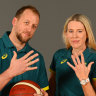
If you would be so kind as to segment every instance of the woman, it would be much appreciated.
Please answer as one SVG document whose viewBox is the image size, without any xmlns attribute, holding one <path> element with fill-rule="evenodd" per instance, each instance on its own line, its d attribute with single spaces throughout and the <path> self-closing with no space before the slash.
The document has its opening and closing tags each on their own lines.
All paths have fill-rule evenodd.
<svg viewBox="0 0 96 96">
<path fill-rule="evenodd" d="M 57 51 L 56 52 L 53 57 L 53 59 L 50 67 L 51 71 L 51 76 L 49 80 L 50 90 L 49 96 L 86 96 L 96 96 L 96 45 L 92 30 L 88 19 L 87 17 L 81 14 L 76 14 L 68 18 L 64 26 L 64 30 L 63 35 L 66 46 L 66 48 L 61 49 Z"/>
</svg>

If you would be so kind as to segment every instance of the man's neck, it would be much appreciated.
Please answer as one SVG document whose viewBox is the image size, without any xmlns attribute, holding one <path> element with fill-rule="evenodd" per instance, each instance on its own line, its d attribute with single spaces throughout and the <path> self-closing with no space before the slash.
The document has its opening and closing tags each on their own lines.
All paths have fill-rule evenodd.
<svg viewBox="0 0 96 96">
<path fill-rule="evenodd" d="M 10 32 L 9 38 L 15 47 L 16 47 L 17 51 L 18 51 L 24 48 L 25 44 L 26 43 L 21 43 L 17 38 L 15 34 L 11 33 Z"/>
</svg>

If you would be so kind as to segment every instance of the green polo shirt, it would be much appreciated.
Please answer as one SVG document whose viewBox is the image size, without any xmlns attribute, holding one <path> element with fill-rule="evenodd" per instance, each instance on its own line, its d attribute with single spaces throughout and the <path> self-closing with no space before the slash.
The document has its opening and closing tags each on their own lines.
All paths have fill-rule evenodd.
<svg viewBox="0 0 96 96">
<path fill-rule="evenodd" d="M 18 51 L 17 51 L 16 47 L 13 45 L 8 36 L 9 36 L 10 32 L 6 32 L 3 36 L 4 37 L 0 38 L 0 74 L 4 72 L 10 65 L 10 62 L 13 56 L 13 51 L 16 51 L 17 55 L 17 58 L 20 58 L 29 52 L 29 51 L 34 50 L 34 53 L 33 54 L 37 53 L 39 54 L 38 59 L 39 57 L 39 62 L 38 62 L 30 66 L 32 67 L 37 66 L 38 68 L 38 69 L 30 71 L 28 71 L 24 73 L 13 78 L 3 89 L 0 93 L 0 96 L 10 96 L 8 95 L 10 90 L 13 85 L 19 81 L 24 80 L 31 80 L 39 84 L 41 88 L 44 88 L 44 90 L 48 90 L 49 86 L 48 88 L 48 81 L 46 72 L 44 60 L 42 55 L 37 51 L 31 47 L 30 47 L 28 43 L 27 42 L 25 46 L 22 50 Z"/>
<path fill-rule="evenodd" d="M 71 47 L 68 51 L 65 47 L 64 49 L 61 49 L 57 51 L 56 52 L 53 57 L 53 58 L 50 68 L 53 71 L 51 72 L 56 72 L 56 92 L 55 96 L 84 96 L 83 90 L 82 89 L 82 85 L 81 87 L 80 82 L 75 73 L 74 70 L 67 65 L 67 61 L 71 63 L 73 66 L 74 64 L 71 57 L 72 52 L 72 48 Z M 87 67 L 88 65 L 91 61 L 94 61 L 95 63 L 92 65 L 91 70 L 89 74 L 90 81 L 92 82 L 93 77 L 95 79 L 96 77 L 96 51 L 89 48 L 86 48 L 86 49 L 83 53 L 85 59 L 85 63 Z"/>
</svg>

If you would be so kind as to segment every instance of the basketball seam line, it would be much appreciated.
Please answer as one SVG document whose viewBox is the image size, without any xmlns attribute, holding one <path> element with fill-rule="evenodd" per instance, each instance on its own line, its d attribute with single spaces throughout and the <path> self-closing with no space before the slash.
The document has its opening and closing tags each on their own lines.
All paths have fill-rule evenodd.
<svg viewBox="0 0 96 96">
<path fill-rule="evenodd" d="M 23 84 L 31 87 L 34 88 L 37 94 L 41 94 L 40 89 L 33 85 L 25 82 L 20 82 L 16 84 L 13 86 L 13 87 L 17 85 L 23 85 Z"/>
</svg>

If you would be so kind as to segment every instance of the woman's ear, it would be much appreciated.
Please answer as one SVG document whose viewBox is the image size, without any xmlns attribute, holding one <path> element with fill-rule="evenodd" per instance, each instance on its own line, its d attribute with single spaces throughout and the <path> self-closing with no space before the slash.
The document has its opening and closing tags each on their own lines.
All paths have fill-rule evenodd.
<svg viewBox="0 0 96 96">
<path fill-rule="evenodd" d="M 65 38 L 67 38 L 67 32 L 64 32 Z"/>
</svg>

